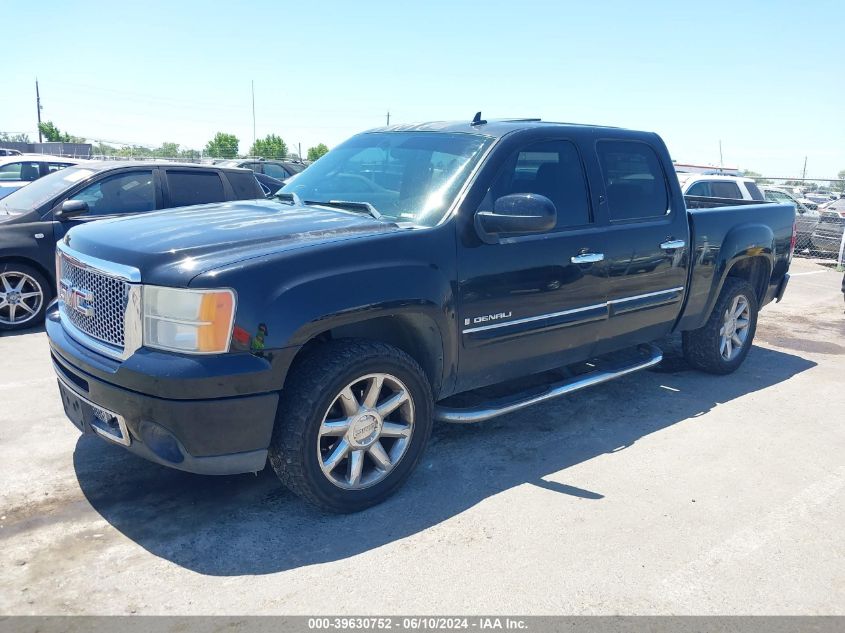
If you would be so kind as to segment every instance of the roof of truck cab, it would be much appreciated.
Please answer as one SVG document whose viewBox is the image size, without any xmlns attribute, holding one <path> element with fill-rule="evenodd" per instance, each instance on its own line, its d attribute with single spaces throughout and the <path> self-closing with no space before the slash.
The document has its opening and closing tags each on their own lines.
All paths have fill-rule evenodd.
<svg viewBox="0 0 845 633">
<path fill-rule="evenodd" d="M 584 124 L 543 121 L 539 119 L 525 118 L 527 119 L 490 119 L 485 123 L 473 125 L 470 121 L 437 121 L 403 124 L 379 127 L 368 130 L 367 133 L 378 132 L 401 132 L 412 131 L 458 133 L 468 133 L 498 138 L 515 131 L 546 128 L 555 128 L 575 130 L 596 129 L 612 130 L 617 132 L 623 131 L 622 128 Z M 628 132 L 634 132 L 633 130 L 623 130 Z"/>
</svg>

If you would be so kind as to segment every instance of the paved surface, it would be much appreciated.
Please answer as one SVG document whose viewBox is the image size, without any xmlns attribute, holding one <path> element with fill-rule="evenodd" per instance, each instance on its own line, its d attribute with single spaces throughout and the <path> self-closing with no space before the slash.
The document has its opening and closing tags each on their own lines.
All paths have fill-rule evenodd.
<svg viewBox="0 0 845 633">
<path fill-rule="evenodd" d="M 380 507 L 352 516 L 326 516 L 312 510 L 280 487 L 271 473 L 208 479 L 152 465 L 94 437 L 82 438 L 63 417 L 42 331 L 2 338 L 0 348 L 0 613 L 312 614 L 503 613 L 541 614 L 694 613 L 845 614 L 845 324 L 839 274 L 799 259 L 785 301 L 762 312 L 755 349 L 734 376 L 714 377 L 687 370 L 676 357 L 663 370 L 646 372 L 476 427 L 439 427 L 419 471 L 399 494 Z"/>
</svg>

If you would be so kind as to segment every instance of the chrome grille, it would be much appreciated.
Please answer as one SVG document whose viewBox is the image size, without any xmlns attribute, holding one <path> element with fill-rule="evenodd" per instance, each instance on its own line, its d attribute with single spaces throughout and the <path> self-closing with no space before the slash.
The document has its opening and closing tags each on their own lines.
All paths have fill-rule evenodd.
<svg viewBox="0 0 845 633">
<path fill-rule="evenodd" d="M 67 318 L 74 327 L 83 333 L 107 344 L 123 349 L 125 345 L 124 320 L 129 297 L 130 283 L 105 274 L 89 267 L 78 264 L 62 254 L 59 284 L 60 305 L 63 317 Z"/>
</svg>

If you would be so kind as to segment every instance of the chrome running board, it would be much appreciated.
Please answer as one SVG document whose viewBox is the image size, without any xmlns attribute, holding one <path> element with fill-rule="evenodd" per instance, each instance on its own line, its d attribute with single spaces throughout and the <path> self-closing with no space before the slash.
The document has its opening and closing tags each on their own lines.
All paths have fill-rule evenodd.
<svg viewBox="0 0 845 633">
<path fill-rule="evenodd" d="M 613 367 L 601 368 L 545 386 L 541 392 L 521 393 L 489 401 L 479 406 L 464 408 L 435 406 L 434 414 L 435 420 L 451 423 L 474 423 L 484 421 L 562 396 L 591 386 L 600 384 L 628 374 L 654 366 L 660 363 L 663 357 L 661 349 L 652 344 L 640 346 L 641 356 L 637 361 Z"/>
</svg>

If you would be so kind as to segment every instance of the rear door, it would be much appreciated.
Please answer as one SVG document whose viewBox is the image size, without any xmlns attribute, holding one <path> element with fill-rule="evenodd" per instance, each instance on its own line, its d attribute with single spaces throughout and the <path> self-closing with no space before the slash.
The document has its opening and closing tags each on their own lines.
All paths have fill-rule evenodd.
<svg viewBox="0 0 845 633">
<path fill-rule="evenodd" d="M 266 197 L 256 178 L 254 172 L 248 171 L 227 171 L 223 173 L 232 189 L 232 199 L 237 200 L 259 199 Z"/>
<path fill-rule="evenodd" d="M 609 277 L 607 287 L 609 311 L 609 319 L 604 323 L 596 353 L 603 353 L 659 338 L 670 331 L 679 313 L 685 290 L 688 262 L 689 226 L 683 199 L 677 186 L 670 187 L 669 178 L 676 178 L 664 170 L 664 165 L 672 165 L 663 144 L 626 139 L 602 138 L 595 145 L 604 192 L 603 209 L 610 222 L 604 233 L 603 252 Z"/>
<path fill-rule="evenodd" d="M 479 192 L 485 191 L 479 205 L 465 210 L 469 218 L 478 210 L 492 209 L 496 199 L 512 193 L 537 193 L 552 199 L 557 209 L 557 224 L 553 230 L 540 234 L 500 236 L 499 244 L 480 243 L 474 233 L 466 232 L 458 249 L 458 268 L 459 280 L 457 313 L 461 344 L 458 390 L 468 389 L 542 371 L 587 358 L 591 355 L 607 315 L 605 266 L 585 256 L 601 250 L 602 235 L 593 212 L 594 205 L 585 174 L 583 157 L 574 141 L 566 137 L 544 135 L 526 135 L 524 142 L 509 138 L 510 147 L 499 149 L 501 166 L 491 166 L 492 173 L 487 181 L 479 180 Z"/>
<path fill-rule="evenodd" d="M 219 172 L 199 169 L 188 169 L 166 168 L 164 183 L 164 208 L 177 207 L 219 202 L 232 198 L 231 193 L 227 193 L 228 183 L 224 183 Z"/>
</svg>

